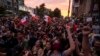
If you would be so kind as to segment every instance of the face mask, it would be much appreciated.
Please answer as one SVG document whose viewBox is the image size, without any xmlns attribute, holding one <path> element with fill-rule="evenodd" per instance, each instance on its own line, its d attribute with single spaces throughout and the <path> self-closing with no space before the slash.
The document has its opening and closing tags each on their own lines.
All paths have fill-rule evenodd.
<svg viewBox="0 0 100 56">
<path fill-rule="evenodd" d="M 60 43 L 55 43 L 53 46 L 54 51 L 55 50 L 59 50 L 60 48 Z"/>
<path fill-rule="evenodd" d="M 53 49 L 55 50 L 59 50 L 60 48 L 60 42 L 57 40 L 56 39 L 53 45 Z"/>
</svg>

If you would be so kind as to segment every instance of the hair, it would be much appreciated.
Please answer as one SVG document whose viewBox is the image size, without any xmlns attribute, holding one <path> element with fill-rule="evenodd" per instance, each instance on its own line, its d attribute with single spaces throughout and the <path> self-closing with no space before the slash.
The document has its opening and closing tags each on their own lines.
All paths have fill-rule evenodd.
<svg viewBox="0 0 100 56">
<path fill-rule="evenodd" d="M 43 49 L 43 44 L 41 40 L 38 40 L 35 42 L 39 41 L 41 49 L 42 47 Z"/>
</svg>

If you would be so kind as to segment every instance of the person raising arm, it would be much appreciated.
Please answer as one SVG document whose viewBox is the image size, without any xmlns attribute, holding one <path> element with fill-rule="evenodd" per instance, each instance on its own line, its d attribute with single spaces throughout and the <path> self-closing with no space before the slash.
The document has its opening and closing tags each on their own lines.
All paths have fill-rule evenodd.
<svg viewBox="0 0 100 56">
<path fill-rule="evenodd" d="M 91 54 L 91 50 L 89 46 L 89 39 L 88 35 L 89 35 L 91 30 L 89 29 L 92 29 L 88 26 L 84 26 L 82 31 L 83 35 L 82 48 L 84 56 L 93 56 Z"/>
<path fill-rule="evenodd" d="M 67 39 L 68 37 L 70 47 L 66 50 L 62 53 L 64 54 L 62 55 L 67 56 L 73 55 L 72 54 L 75 49 L 75 44 L 70 31 L 70 26 L 67 26 L 66 24 L 66 28 L 68 35 Z"/>
</svg>

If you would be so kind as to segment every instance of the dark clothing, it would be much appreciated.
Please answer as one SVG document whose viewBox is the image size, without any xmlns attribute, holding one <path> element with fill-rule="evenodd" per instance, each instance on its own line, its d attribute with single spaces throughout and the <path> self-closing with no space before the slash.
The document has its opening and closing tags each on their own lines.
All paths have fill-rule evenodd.
<svg viewBox="0 0 100 56">
<path fill-rule="evenodd" d="M 15 54 L 15 50 L 14 49 L 18 44 L 18 40 L 16 38 L 3 36 L 4 44 L 4 46 L 5 50 L 6 48 L 7 56 L 13 56 Z"/>
<path fill-rule="evenodd" d="M 29 40 L 28 45 L 30 49 L 34 46 L 36 41 L 37 41 L 37 38 L 33 37 L 32 36 Z"/>
<path fill-rule="evenodd" d="M 9 49 L 7 48 L 12 48 L 18 44 L 18 40 L 17 39 L 12 37 L 9 39 L 9 37 L 5 37 L 3 38 L 5 47 L 5 48 Z"/>
<path fill-rule="evenodd" d="M 51 51 L 49 52 L 49 50 L 46 49 L 44 50 L 44 56 L 50 56 L 51 53 Z M 49 52 L 49 53 L 48 52 Z"/>
</svg>

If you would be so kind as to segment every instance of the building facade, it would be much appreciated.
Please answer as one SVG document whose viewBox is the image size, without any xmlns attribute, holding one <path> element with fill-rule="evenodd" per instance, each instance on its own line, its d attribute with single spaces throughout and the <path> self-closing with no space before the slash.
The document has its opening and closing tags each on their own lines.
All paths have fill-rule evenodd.
<svg viewBox="0 0 100 56">
<path fill-rule="evenodd" d="M 0 5 L 6 9 L 8 11 L 17 13 L 18 11 L 18 0 L 0 0 Z"/>
<path fill-rule="evenodd" d="M 93 16 L 93 21 L 98 22 L 100 25 L 100 1 L 98 0 L 92 0 L 91 3 L 91 7 L 90 11 L 92 18 Z"/>
<path fill-rule="evenodd" d="M 24 4 L 24 0 L 19 0 L 18 2 L 19 6 L 19 10 L 27 11 L 27 8 Z"/>
<path fill-rule="evenodd" d="M 73 7 L 72 14 L 76 16 L 77 17 L 88 15 L 89 15 L 91 7 L 91 0 L 73 0 Z"/>
<path fill-rule="evenodd" d="M 2 0 L 0 0 L 0 7 L 4 5 L 2 5 Z"/>
<path fill-rule="evenodd" d="M 0 0 L 0 6 L 4 7 L 6 5 L 5 0 Z"/>
<path fill-rule="evenodd" d="M 18 0 L 18 5 L 23 6 L 24 6 L 24 0 Z"/>
<path fill-rule="evenodd" d="M 80 5 L 79 3 L 78 13 L 78 17 L 85 16 L 89 15 L 91 6 L 91 0 L 79 0 Z"/>
<path fill-rule="evenodd" d="M 93 19 L 93 21 L 98 22 L 100 22 L 100 1 L 98 0 L 74 0 L 73 4 L 73 8 L 72 12 L 75 16 L 76 14 L 76 17 L 92 17 Z M 75 1 L 76 1 L 76 2 L 75 3 Z"/>
<path fill-rule="evenodd" d="M 24 0 L 0 0 L 0 6 L 2 6 L 8 10 L 8 11 L 12 11 L 13 12 L 18 13 L 19 7 L 23 5 L 24 5 Z"/>
<path fill-rule="evenodd" d="M 73 17 L 74 16 L 77 16 L 78 14 L 79 2 L 79 0 L 73 0 L 72 9 L 73 7 L 72 12 Z"/>
</svg>

